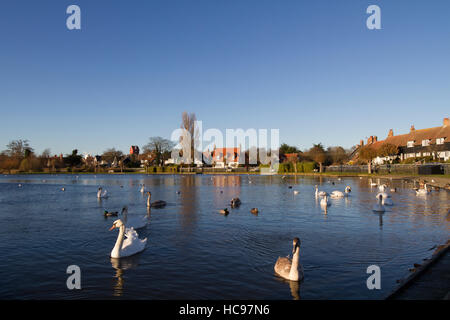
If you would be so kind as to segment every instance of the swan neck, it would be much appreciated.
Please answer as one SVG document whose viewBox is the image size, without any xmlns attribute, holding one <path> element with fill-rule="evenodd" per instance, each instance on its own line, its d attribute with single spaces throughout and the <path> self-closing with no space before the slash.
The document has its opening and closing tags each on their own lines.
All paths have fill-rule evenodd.
<svg viewBox="0 0 450 320">
<path fill-rule="evenodd" d="M 124 239 L 125 227 L 123 224 L 119 229 L 119 233 L 114 247 L 111 253 L 111 257 L 115 258 L 119 258 L 120 257 L 120 253 Z"/>
<path fill-rule="evenodd" d="M 292 261 L 291 267 L 289 275 L 290 280 L 295 280 L 293 281 L 299 280 L 299 247 L 297 247 L 295 251 L 293 256 Z"/>
</svg>

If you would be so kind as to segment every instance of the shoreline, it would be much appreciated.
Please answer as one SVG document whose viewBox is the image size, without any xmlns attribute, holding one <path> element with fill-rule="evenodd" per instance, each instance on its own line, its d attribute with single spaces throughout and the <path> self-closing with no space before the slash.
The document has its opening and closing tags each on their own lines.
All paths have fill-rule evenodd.
<svg viewBox="0 0 450 320">
<path fill-rule="evenodd" d="M 281 173 L 265 175 L 258 172 L 195 172 L 156 172 L 148 173 L 140 171 L 128 172 L 78 172 L 34 172 L 8 173 L 2 173 L 3 176 L 37 175 L 140 175 L 198 175 L 247 175 L 276 176 L 311 177 L 348 178 L 362 178 L 400 180 L 406 180 L 415 181 L 422 180 L 431 186 L 436 186 L 450 191 L 450 175 L 427 175 L 395 174 L 379 174 L 357 173 L 340 173 L 336 172 L 330 173 Z"/>
</svg>

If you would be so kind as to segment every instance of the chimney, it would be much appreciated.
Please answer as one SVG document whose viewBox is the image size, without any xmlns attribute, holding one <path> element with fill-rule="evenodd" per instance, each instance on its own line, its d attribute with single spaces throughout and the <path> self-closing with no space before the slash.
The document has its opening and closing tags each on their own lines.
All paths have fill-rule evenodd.
<svg viewBox="0 0 450 320">
<path fill-rule="evenodd" d="M 450 122 L 449 118 L 444 118 L 443 121 L 443 126 L 445 127 L 449 125 L 450 123 Z"/>
<path fill-rule="evenodd" d="M 388 135 L 388 137 L 393 137 L 394 136 L 393 129 L 390 129 Z"/>
<path fill-rule="evenodd" d="M 378 140 L 377 141 L 377 136 L 374 136 L 373 138 L 373 142 L 377 142 Z"/>
<path fill-rule="evenodd" d="M 414 125 L 411 125 L 410 132 L 414 132 L 415 130 L 415 129 Z"/>
<path fill-rule="evenodd" d="M 364 146 L 364 140 L 360 140 L 360 144 L 359 144 L 361 147 Z"/>
<path fill-rule="evenodd" d="M 373 143 L 373 136 L 371 136 L 367 139 L 367 143 L 368 145 Z"/>
</svg>

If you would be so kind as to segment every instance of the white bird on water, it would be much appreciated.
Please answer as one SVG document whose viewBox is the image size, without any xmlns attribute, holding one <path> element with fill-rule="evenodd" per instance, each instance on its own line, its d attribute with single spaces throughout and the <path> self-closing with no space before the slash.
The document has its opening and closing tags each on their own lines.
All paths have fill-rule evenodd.
<svg viewBox="0 0 450 320">
<path fill-rule="evenodd" d="M 327 194 L 321 199 L 320 204 L 320 205 L 326 212 L 327 208 L 332 204 L 328 201 L 328 196 Z"/>
<path fill-rule="evenodd" d="M 326 192 L 324 191 L 320 191 L 319 192 L 318 187 L 319 186 L 315 185 L 315 196 L 317 197 L 321 197 L 326 195 Z"/>
<path fill-rule="evenodd" d="M 372 210 L 375 212 L 385 212 L 385 210 L 384 206 L 382 202 L 383 202 L 383 198 L 381 194 L 378 194 L 377 197 L 378 200 L 376 204 L 375 203 Z"/>
<path fill-rule="evenodd" d="M 123 221 L 119 219 L 113 222 L 113 226 L 109 229 L 110 231 L 116 228 L 119 228 L 119 233 L 115 245 L 112 250 L 110 254 L 111 258 L 120 258 L 130 256 L 142 251 L 145 249 L 147 238 L 143 239 L 139 239 L 136 231 L 132 228 L 125 228 Z"/>
<path fill-rule="evenodd" d="M 145 184 L 142 184 L 140 189 L 140 193 L 144 193 L 145 191 Z"/>
<path fill-rule="evenodd" d="M 344 192 L 338 191 L 337 190 L 332 192 L 330 195 L 331 198 L 340 198 L 347 197 L 351 191 L 351 190 L 350 186 L 347 186 Z"/>
<path fill-rule="evenodd" d="M 287 257 L 279 257 L 276 262 L 274 268 L 276 274 L 285 279 L 293 281 L 301 281 L 304 276 L 303 268 L 299 261 L 300 239 L 296 237 L 293 240 L 293 249 L 292 253 L 293 255 L 292 260 Z"/>
<path fill-rule="evenodd" d="M 416 191 L 416 195 L 427 195 L 429 192 L 427 188 L 427 184 L 425 184 L 423 189 L 414 190 Z"/>
<path fill-rule="evenodd" d="M 105 190 L 103 191 L 102 187 L 100 187 L 98 188 L 97 197 L 98 199 L 105 198 L 109 197 L 107 195 L 107 190 Z"/>
</svg>

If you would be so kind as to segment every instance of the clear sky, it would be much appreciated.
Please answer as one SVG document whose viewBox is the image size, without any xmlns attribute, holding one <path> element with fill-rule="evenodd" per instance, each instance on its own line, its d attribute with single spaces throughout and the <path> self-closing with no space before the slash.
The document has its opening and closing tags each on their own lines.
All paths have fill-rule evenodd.
<svg viewBox="0 0 450 320">
<path fill-rule="evenodd" d="M 371 0 L 322 1 L 224 0 L 143 0 L 139 1 L 63 0 L 2 0 L 0 6 L 0 151 L 13 139 L 28 139 L 37 152 L 50 147 L 53 153 L 68 153 L 76 147 L 81 152 L 99 153 L 112 146 L 127 152 L 131 144 L 143 146 L 151 136 L 169 137 L 172 131 L 179 127 L 182 111 L 195 112 L 205 128 L 253 128 L 280 129 L 280 140 L 304 149 L 321 141 L 325 146 L 338 145 L 350 147 L 371 134 L 383 139 L 392 127 L 395 133 L 408 132 L 412 123 L 417 129 L 442 125 L 442 118 L 450 115 L 450 0 L 387 1 Z M 82 30 L 71 31 L 66 28 L 66 8 L 73 3 L 81 7 Z M 382 30 L 368 30 L 366 8 L 372 4 L 380 5 Z"/>
</svg>

